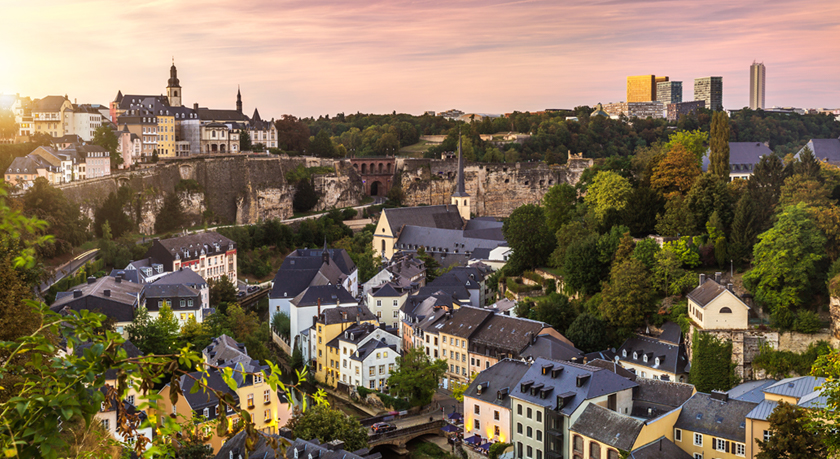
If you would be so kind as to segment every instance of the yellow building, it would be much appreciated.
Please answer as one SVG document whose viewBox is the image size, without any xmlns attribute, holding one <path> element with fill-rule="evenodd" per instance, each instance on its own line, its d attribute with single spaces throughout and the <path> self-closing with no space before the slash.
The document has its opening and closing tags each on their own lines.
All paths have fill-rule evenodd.
<svg viewBox="0 0 840 459">
<path fill-rule="evenodd" d="M 733 285 L 729 283 L 723 286 L 721 273 L 716 273 L 715 279 L 707 279 L 705 275 L 701 273 L 698 287 L 688 294 L 688 312 L 690 318 L 698 328 L 706 330 L 741 330 L 749 328 L 749 313 L 750 307 L 739 298 L 734 292 Z"/>
<path fill-rule="evenodd" d="M 68 118 L 64 115 L 68 110 L 72 111 L 72 104 L 66 96 L 48 96 L 32 102 L 31 107 L 33 134 L 38 133 L 42 133 L 54 137 L 62 137 L 71 126 L 66 126 L 67 122 L 72 123 L 72 116 Z"/>
<path fill-rule="evenodd" d="M 618 459 L 623 451 L 631 452 L 641 457 L 666 457 L 674 459 L 691 459 L 691 455 L 680 449 L 673 441 L 673 426 L 682 409 L 677 408 L 657 417 L 646 420 L 620 414 L 604 406 L 594 403 L 589 403 L 575 423 L 569 428 L 571 439 L 569 446 L 569 457 L 576 459 L 593 458 Z M 648 456 L 644 453 L 649 450 L 657 451 L 657 455 Z"/>
<path fill-rule="evenodd" d="M 176 156 L 176 150 L 175 146 L 176 140 L 176 127 L 174 115 L 157 115 L 157 146 L 158 156 L 162 158 L 171 158 Z"/>
<path fill-rule="evenodd" d="M 355 324 L 372 324 L 378 327 L 378 320 L 368 308 L 355 306 L 347 306 L 343 307 L 335 307 L 321 311 L 314 325 L 315 329 L 315 347 L 316 353 L 312 357 L 314 372 L 316 380 L 334 387 L 341 379 L 341 347 L 338 338 L 343 335 L 344 331 Z"/>
<path fill-rule="evenodd" d="M 656 101 L 656 79 L 654 75 L 641 75 L 639 76 L 631 76 L 627 77 L 627 97 L 626 102 L 641 102 Z"/>
<path fill-rule="evenodd" d="M 269 372 L 269 366 L 260 366 L 257 361 L 250 358 L 245 347 L 226 335 L 222 335 L 214 340 L 203 352 L 208 367 L 207 386 L 222 393 L 231 394 L 238 403 L 238 407 L 228 408 L 226 414 L 230 426 L 238 420 L 238 409 L 247 409 L 256 429 L 268 434 L 276 434 L 279 428 L 284 426 L 292 415 L 292 406 L 279 391 L 273 391 L 265 379 Z M 157 403 L 157 410 L 152 414 L 159 425 L 164 417 L 175 414 L 180 422 L 198 417 L 204 422 L 199 423 L 199 428 L 204 430 L 208 438 L 208 443 L 216 454 L 226 439 L 217 435 L 214 421 L 220 417 L 220 409 L 219 400 L 213 392 L 200 390 L 193 394 L 189 393 L 197 377 L 201 379 L 202 373 L 194 372 L 191 376 L 183 375 L 180 379 L 180 386 L 184 395 L 179 397 L 175 405 L 171 404 L 169 396 L 171 387 L 168 383 L 159 393 L 162 397 Z M 226 384 L 220 372 L 216 367 L 233 369 L 237 387 L 235 391 Z"/>
<path fill-rule="evenodd" d="M 747 457 L 747 445 L 748 441 L 747 434 L 746 417 L 758 404 L 753 402 L 731 399 L 726 393 L 714 392 L 710 394 L 698 392 L 682 406 L 682 411 L 674 426 L 673 438 L 675 444 L 695 458 L 714 459 L 734 459 Z"/>
<path fill-rule="evenodd" d="M 447 362 L 447 371 L 444 377 L 444 389 L 454 382 L 469 383 L 471 374 L 480 370 L 471 370 L 469 351 L 471 347 L 470 340 L 494 314 L 492 310 L 470 307 L 463 307 L 454 311 L 436 327 L 439 333 L 441 358 Z"/>
</svg>

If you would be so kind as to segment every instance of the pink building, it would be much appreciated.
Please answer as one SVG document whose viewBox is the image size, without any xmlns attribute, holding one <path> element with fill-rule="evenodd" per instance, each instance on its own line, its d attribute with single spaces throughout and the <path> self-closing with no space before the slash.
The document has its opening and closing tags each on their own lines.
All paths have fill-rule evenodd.
<svg viewBox="0 0 840 459">
<path fill-rule="evenodd" d="M 115 132 L 118 138 L 118 146 L 117 151 L 121 154 L 122 162 L 119 166 L 120 169 L 127 169 L 141 160 L 142 146 L 139 136 L 130 132 L 127 125 L 124 125 L 123 129 Z"/>
<path fill-rule="evenodd" d="M 111 175 L 110 152 L 102 147 L 95 145 L 87 145 L 78 147 L 78 152 L 85 158 L 86 174 L 86 179 L 89 179 Z"/>
</svg>

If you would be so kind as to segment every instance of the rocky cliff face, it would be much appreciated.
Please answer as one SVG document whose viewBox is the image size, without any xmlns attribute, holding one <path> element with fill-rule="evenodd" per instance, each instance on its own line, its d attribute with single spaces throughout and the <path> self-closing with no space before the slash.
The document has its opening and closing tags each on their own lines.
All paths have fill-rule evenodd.
<svg viewBox="0 0 840 459">
<path fill-rule="evenodd" d="M 472 164 L 465 166 L 465 179 L 466 191 L 471 197 L 471 212 L 477 216 L 493 216 L 506 217 L 516 208 L 524 204 L 539 203 L 550 187 L 558 183 L 576 184 L 584 170 L 593 164 L 591 159 L 573 158 L 564 166 L 549 166 L 543 163 L 490 164 Z M 450 195 L 455 191 L 457 177 L 457 159 L 431 160 L 397 159 L 398 180 L 405 194 L 406 206 L 450 204 Z"/>
</svg>

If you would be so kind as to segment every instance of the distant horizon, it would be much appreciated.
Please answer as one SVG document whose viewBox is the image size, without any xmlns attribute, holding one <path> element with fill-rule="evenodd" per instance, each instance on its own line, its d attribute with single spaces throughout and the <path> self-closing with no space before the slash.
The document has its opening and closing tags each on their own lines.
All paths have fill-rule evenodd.
<svg viewBox="0 0 840 459">
<path fill-rule="evenodd" d="M 829 0 L 798 2 L 746 2 L 663 0 L 606 0 L 590 4 L 538 0 L 441 2 L 430 0 L 358 3 L 345 1 L 261 0 L 232 4 L 218 0 L 144 1 L 122 4 L 100 0 L 73 1 L 13 2 L 4 8 L 8 17 L 25 18 L 6 24 L 6 36 L 21 39 L 0 41 L 0 92 L 37 98 L 65 94 L 80 103 L 109 104 L 117 94 L 163 94 L 174 55 L 186 107 L 234 108 L 238 85 L 242 92 L 245 114 L 258 107 L 263 118 L 278 118 L 285 114 L 303 117 L 356 113 L 385 114 L 395 112 L 415 115 L 457 109 L 469 113 L 501 114 L 625 101 L 627 76 L 653 74 L 683 82 L 683 101 L 693 100 L 694 78 L 723 76 L 723 104 L 726 109 L 749 107 L 749 67 L 755 61 L 766 65 L 766 107 L 840 108 L 840 3 Z"/>
</svg>

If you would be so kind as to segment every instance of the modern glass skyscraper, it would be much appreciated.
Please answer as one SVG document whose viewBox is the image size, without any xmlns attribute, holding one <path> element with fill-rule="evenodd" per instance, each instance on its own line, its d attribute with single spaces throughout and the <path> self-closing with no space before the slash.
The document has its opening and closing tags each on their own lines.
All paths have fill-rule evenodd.
<svg viewBox="0 0 840 459">
<path fill-rule="evenodd" d="M 722 77 L 707 77 L 703 78 L 697 78 L 694 82 L 694 100 L 701 100 L 705 102 L 705 107 L 713 111 L 719 111 L 723 109 L 722 104 Z"/>
<path fill-rule="evenodd" d="M 750 68 L 750 93 L 749 106 L 751 110 L 765 109 L 765 67 L 763 63 L 757 63 L 754 61 Z"/>
</svg>

